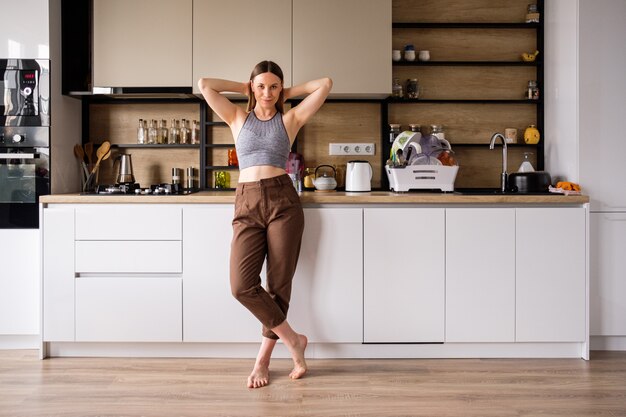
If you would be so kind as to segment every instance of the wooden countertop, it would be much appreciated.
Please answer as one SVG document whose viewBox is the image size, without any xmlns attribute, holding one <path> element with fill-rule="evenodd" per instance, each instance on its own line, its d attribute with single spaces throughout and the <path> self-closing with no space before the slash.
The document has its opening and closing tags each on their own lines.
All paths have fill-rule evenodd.
<svg viewBox="0 0 626 417">
<path fill-rule="evenodd" d="M 382 191 L 374 191 L 366 193 L 334 192 L 327 193 L 313 192 L 302 192 L 301 197 L 302 204 L 391 204 L 402 203 L 425 204 L 557 204 L 583 204 L 589 202 L 589 196 L 539 195 L 464 195 L 452 193 L 397 193 Z M 188 195 L 165 196 L 103 195 L 62 194 L 48 195 L 40 197 L 39 202 L 49 204 L 87 204 L 128 203 L 189 204 L 234 203 L 235 197 L 234 192 L 224 191 L 204 191 Z"/>
</svg>

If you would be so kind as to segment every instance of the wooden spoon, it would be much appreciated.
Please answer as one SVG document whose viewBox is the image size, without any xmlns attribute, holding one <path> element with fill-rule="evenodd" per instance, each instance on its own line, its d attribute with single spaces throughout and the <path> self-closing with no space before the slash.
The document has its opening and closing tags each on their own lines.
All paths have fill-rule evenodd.
<svg viewBox="0 0 626 417">
<path fill-rule="evenodd" d="M 94 143 L 90 141 L 84 145 L 85 154 L 86 154 L 89 164 L 91 167 L 93 164 L 93 149 Z"/>
<path fill-rule="evenodd" d="M 105 155 L 109 154 L 107 157 L 110 156 L 110 151 L 111 146 L 109 141 L 104 141 L 97 150 L 96 155 L 98 158 L 95 166 L 92 171 L 93 175 L 98 169 L 101 162 L 105 156 Z"/>
<path fill-rule="evenodd" d="M 89 172 L 84 160 L 85 154 L 82 146 L 78 144 L 77 143 L 74 147 L 74 154 L 77 159 L 78 159 L 79 163 L 81 166 L 85 176 L 85 178 L 88 176 Z"/>
</svg>

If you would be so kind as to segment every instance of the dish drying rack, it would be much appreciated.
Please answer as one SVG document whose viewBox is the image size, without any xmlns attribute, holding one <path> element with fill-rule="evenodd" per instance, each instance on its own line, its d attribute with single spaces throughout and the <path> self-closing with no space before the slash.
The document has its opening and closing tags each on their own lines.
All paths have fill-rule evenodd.
<svg viewBox="0 0 626 417">
<path fill-rule="evenodd" d="M 454 183 L 459 167 L 457 166 L 433 165 L 411 165 L 394 167 L 388 165 L 384 167 L 389 181 L 390 190 L 396 192 L 407 192 L 411 190 L 415 190 L 438 189 L 444 192 L 450 192 L 454 191 Z"/>
</svg>

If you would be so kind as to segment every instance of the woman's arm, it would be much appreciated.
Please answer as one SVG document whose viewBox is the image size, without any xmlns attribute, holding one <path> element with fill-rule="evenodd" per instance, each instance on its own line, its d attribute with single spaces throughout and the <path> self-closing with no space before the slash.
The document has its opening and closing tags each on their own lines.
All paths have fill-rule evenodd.
<svg viewBox="0 0 626 417">
<path fill-rule="evenodd" d="M 239 107 L 219 93 L 224 92 L 233 92 L 243 94 L 249 96 L 249 83 L 245 82 L 244 83 L 226 80 L 209 78 L 201 78 L 198 82 L 198 86 L 204 98 L 213 111 L 225 122 L 230 126 L 236 119 L 238 113 L 244 111 Z"/>
<path fill-rule="evenodd" d="M 330 78 L 322 78 L 284 89 L 284 95 L 285 99 L 299 96 L 306 95 L 303 101 L 288 112 L 293 119 L 295 126 L 295 133 L 316 113 L 323 104 L 329 93 L 332 87 L 333 83 Z"/>
</svg>

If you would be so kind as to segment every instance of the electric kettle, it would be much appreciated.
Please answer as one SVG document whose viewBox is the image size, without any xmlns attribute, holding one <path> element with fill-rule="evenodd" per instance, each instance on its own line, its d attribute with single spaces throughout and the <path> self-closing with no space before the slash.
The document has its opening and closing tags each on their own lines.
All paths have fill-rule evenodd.
<svg viewBox="0 0 626 417">
<path fill-rule="evenodd" d="M 116 184 L 123 184 L 134 183 L 135 179 L 133 173 L 132 162 L 130 154 L 121 154 L 115 158 L 115 163 L 120 161 L 118 173 L 116 180 Z"/>
<path fill-rule="evenodd" d="M 371 181 L 373 172 L 370 164 L 368 161 L 360 160 L 356 160 L 347 162 L 346 179 L 346 184 L 345 188 L 346 192 L 367 192 L 371 191 Z"/>
</svg>

